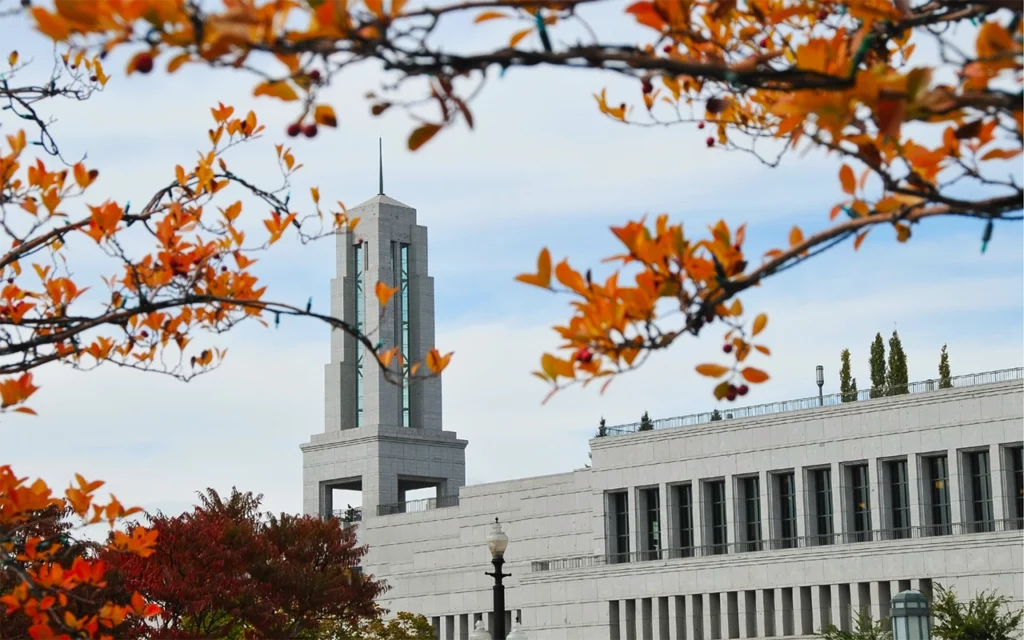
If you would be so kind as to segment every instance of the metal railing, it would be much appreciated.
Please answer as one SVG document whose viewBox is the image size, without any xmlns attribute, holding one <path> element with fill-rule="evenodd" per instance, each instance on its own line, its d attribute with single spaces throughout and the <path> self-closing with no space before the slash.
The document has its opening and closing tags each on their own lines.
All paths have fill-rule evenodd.
<svg viewBox="0 0 1024 640">
<path fill-rule="evenodd" d="M 395 503 L 378 505 L 377 510 L 377 516 L 405 513 L 422 512 L 437 509 L 459 506 L 459 495 L 451 496 L 439 496 L 435 498 L 431 498 Z"/>
<path fill-rule="evenodd" d="M 343 526 L 353 526 L 362 521 L 362 509 L 357 507 L 348 507 L 347 509 L 339 510 L 335 510 L 332 512 L 332 516 L 341 520 Z"/>
<path fill-rule="evenodd" d="M 945 388 L 962 388 L 1024 379 L 1024 368 L 1018 367 L 987 372 L 970 374 L 954 377 L 949 380 L 949 387 L 943 387 L 941 381 L 937 379 L 909 383 L 902 388 L 894 390 L 886 389 L 869 389 L 858 391 L 855 398 L 839 393 L 744 407 L 730 408 L 690 415 L 652 420 L 653 430 L 700 425 L 714 421 L 762 416 L 860 401 L 881 397 L 929 392 Z M 640 430 L 640 422 L 606 427 L 606 434 L 611 436 L 635 433 Z"/>
<path fill-rule="evenodd" d="M 980 534 L 1024 529 L 1024 519 L 1011 519 L 908 527 L 904 528 L 818 535 L 778 539 L 647 550 L 623 553 L 583 556 L 536 561 L 531 563 L 531 572 L 558 571 L 609 565 L 654 561 L 709 557 L 803 548 L 934 537 L 939 536 Z"/>
</svg>

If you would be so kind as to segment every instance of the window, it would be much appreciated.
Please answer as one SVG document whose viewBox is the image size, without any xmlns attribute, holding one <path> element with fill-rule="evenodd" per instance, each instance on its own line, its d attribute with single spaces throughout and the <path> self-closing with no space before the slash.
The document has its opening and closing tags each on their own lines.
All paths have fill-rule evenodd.
<svg viewBox="0 0 1024 640">
<path fill-rule="evenodd" d="M 833 540 L 833 515 L 831 481 L 831 468 L 810 470 L 809 477 L 813 511 L 811 517 L 812 543 L 818 545 L 831 544 Z"/>
<path fill-rule="evenodd" d="M 885 472 L 888 489 L 887 500 L 888 500 L 889 536 L 893 539 L 900 539 L 909 538 L 911 532 L 909 496 L 909 489 L 906 460 L 894 460 L 885 463 Z"/>
<path fill-rule="evenodd" d="M 923 458 L 923 469 L 926 477 L 927 489 L 925 514 L 927 518 L 926 534 L 931 536 L 946 535 L 951 534 L 951 517 L 949 488 L 948 459 L 944 454 L 937 456 L 930 456 Z"/>
<path fill-rule="evenodd" d="M 762 535 L 759 482 L 759 477 L 754 476 L 739 479 L 739 487 L 742 501 L 741 506 L 743 522 L 743 529 L 744 539 L 742 549 L 746 551 L 758 551 L 762 549 L 761 541 Z"/>
<path fill-rule="evenodd" d="M 707 521 L 708 539 L 710 543 L 705 545 L 713 555 L 725 554 L 728 550 L 727 545 L 727 506 L 725 486 L 725 480 L 707 481 L 705 485 L 707 511 L 706 509 Z"/>
<path fill-rule="evenodd" d="M 609 505 L 611 513 L 610 532 L 612 539 L 609 562 L 613 563 L 629 562 L 629 528 L 628 505 L 628 494 L 624 491 L 609 494 Z"/>
<path fill-rule="evenodd" d="M 402 426 L 411 427 L 410 369 L 411 365 L 410 354 L 410 329 L 409 274 L 409 244 L 401 243 L 399 247 L 399 270 L 398 279 L 400 311 L 395 311 L 398 313 L 400 334 L 398 342 L 400 347 L 402 374 Z"/>
<path fill-rule="evenodd" d="M 673 557 L 690 557 L 694 556 L 693 517 L 693 511 L 692 488 L 690 484 L 673 487 L 676 497 L 678 535 L 674 543 Z"/>
<path fill-rule="evenodd" d="M 643 510 L 645 534 L 644 539 L 645 543 L 643 551 L 645 559 L 651 560 L 660 558 L 661 539 L 660 516 L 660 492 L 658 487 L 640 490 L 641 506 Z"/>
<path fill-rule="evenodd" d="M 965 487 L 966 491 L 966 532 L 971 533 L 992 531 L 994 527 L 993 519 L 991 481 L 988 451 L 964 452 L 963 459 L 965 463 L 966 479 Z"/>
<path fill-rule="evenodd" d="M 797 525 L 795 477 L 793 472 L 775 474 L 777 502 L 777 509 L 779 524 L 779 539 L 781 548 L 795 548 L 797 541 Z"/>
<path fill-rule="evenodd" d="M 850 489 L 849 494 L 853 541 L 858 542 L 871 541 L 870 486 L 868 464 L 856 464 L 847 467 Z"/>
<path fill-rule="evenodd" d="M 356 327 L 358 333 L 363 334 L 365 322 L 364 282 L 366 254 L 364 243 L 355 244 L 354 259 L 355 289 Z M 364 379 L 363 370 L 364 346 L 361 341 L 356 341 L 356 372 L 357 376 L 356 405 L 356 426 L 360 428 L 363 424 L 364 402 Z"/>
<path fill-rule="evenodd" d="M 1020 529 L 1024 528 L 1024 459 L 1024 446 L 1006 447 L 1008 482 L 1008 510 L 1009 528 Z"/>
</svg>

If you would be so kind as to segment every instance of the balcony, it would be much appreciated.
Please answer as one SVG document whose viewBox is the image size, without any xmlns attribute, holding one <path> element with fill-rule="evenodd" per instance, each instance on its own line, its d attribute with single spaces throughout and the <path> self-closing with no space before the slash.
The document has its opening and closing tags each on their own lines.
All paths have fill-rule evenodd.
<svg viewBox="0 0 1024 640">
<path fill-rule="evenodd" d="M 438 509 L 459 506 L 459 495 L 452 496 L 441 496 L 437 497 L 389 504 L 382 504 L 377 506 L 377 515 L 380 516 L 406 513 L 423 512 Z"/>
<path fill-rule="evenodd" d="M 666 560 L 701 558 L 726 555 L 740 555 L 827 546 L 928 538 L 950 535 L 967 535 L 1022 530 L 1024 521 L 1015 519 L 922 526 L 870 531 L 809 536 L 780 539 L 677 548 L 647 550 L 620 554 L 594 555 L 535 561 L 531 563 L 531 572 L 562 571 L 610 565 Z"/>
<path fill-rule="evenodd" d="M 878 390 L 863 390 L 858 392 L 856 398 L 844 402 L 843 395 L 839 393 L 777 402 L 751 406 L 719 410 L 719 416 L 714 418 L 711 412 L 659 419 L 652 421 L 654 430 L 701 425 L 722 419 L 737 419 L 762 416 L 851 403 L 885 396 L 885 392 Z M 1024 379 L 1024 368 L 1014 368 L 959 376 L 951 378 L 951 388 L 963 388 Z M 932 392 L 940 389 L 939 379 L 908 383 L 906 390 L 900 389 L 898 395 Z M 609 437 L 639 432 L 640 422 L 607 427 L 606 432 Z"/>
</svg>

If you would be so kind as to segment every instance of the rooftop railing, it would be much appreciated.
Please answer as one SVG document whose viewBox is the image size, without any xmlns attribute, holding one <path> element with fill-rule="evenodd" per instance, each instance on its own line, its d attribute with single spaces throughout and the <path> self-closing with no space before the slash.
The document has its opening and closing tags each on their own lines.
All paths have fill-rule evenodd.
<svg viewBox="0 0 1024 640">
<path fill-rule="evenodd" d="M 362 521 L 362 509 L 357 507 L 350 507 L 343 510 L 335 510 L 331 513 L 334 517 L 340 519 L 343 527 L 354 526 Z"/>
<path fill-rule="evenodd" d="M 452 496 L 441 496 L 437 497 L 389 504 L 382 504 L 377 507 L 377 516 L 405 513 L 422 512 L 436 509 L 459 506 L 459 495 Z"/>
<path fill-rule="evenodd" d="M 1024 519 L 1012 519 L 907 527 L 901 528 L 777 539 L 697 546 L 686 546 L 638 551 L 626 553 L 583 556 L 537 561 L 531 563 L 531 572 L 561 571 L 609 565 L 666 560 L 702 558 L 759 552 L 771 552 L 784 550 L 875 542 L 904 540 L 954 535 L 982 534 L 1024 529 Z"/>
<path fill-rule="evenodd" d="M 942 385 L 942 381 L 935 379 L 909 383 L 900 389 L 873 389 L 858 391 L 855 397 L 839 393 L 744 407 L 730 408 L 690 415 L 652 420 L 654 430 L 700 425 L 720 420 L 736 419 L 763 416 L 828 406 L 832 406 L 882 397 L 935 391 L 941 388 L 962 388 L 1024 379 L 1024 368 L 1019 367 L 980 373 L 968 374 L 951 378 L 947 387 Z M 607 427 L 606 434 L 610 436 L 629 434 L 639 432 L 641 422 Z"/>
</svg>

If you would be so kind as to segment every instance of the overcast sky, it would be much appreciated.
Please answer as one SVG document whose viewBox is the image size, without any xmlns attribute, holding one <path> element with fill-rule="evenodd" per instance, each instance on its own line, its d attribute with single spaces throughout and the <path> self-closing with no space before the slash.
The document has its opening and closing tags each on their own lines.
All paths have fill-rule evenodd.
<svg viewBox="0 0 1024 640">
<path fill-rule="evenodd" d="M 722 217 L 732 225 L 747 222 L 751 256 L 782 244 L 794 223 L 810 232 L 828 224 L 828 210 L 841 198 L 835 161 L 816 155 L 790 157 L 780 169 L 767 169 L 748 156 L 707 149 L 696 128 L 648 129 L 624 127 L 599 115 L 591 94 L 608 85 L 618 95 L 640 96 L 637 87 L 594 74 L 573 75 L 549 70 L 513 70 L 492 82 L 474 106 L 476 129 L 456 127 L 412 155 L 404 147 L 412 122 L 398 111 L 373 119 L 363 95 L 381 82 L 372 66 L 342 76 L 327 96 L 338 112 L 341 127 L 310 140 L 284 138 L 295 109 L 251 94 L 253 78 L 199 69 L 123 78 L 124 57 L 110 56 L 108 88 L 85 103 L 46 105 L 63 152 L 102 170 L 86 201 L 141 201 L 172 177 L 175 164 L 191 165 L 210 125 L 209 107 L 220 101 L 256 111 L 268 127 L 265 139 L 228 158 L 232 168 L 274 185 L 273 144 L 286 141 L 305 165 L 293 184 L 294 200 L 308 207 L 308 186 L 319 184 L 325 200 L 357 204 L 377 193 L 376 140 L 384 137 L 386 193 L 415 208 L 430 232 L 430 271 L 436 282 L 438 347 L 456 354 L 443 379 L 445 428 L 468 440 L 467 475 L 470 484 L 573 470 L 587 462 L 587 440 L 603 415 L 612 424 L 636 421 L 645 410 L 654 418 L 708 411 L 715 405 L 708 382 L 694 374 L 694 365 L 720 353 L 720 331 L 680 343 L 599 395 L 596 389 L 570 390 L 541 406 L 547 388 L 531 375 L 542 352 L 558 343 L 549 326 L 569 318 L 565 300 L 513 282 L 515 274 L 531 270 L 541 245 L 587 266 L 618 249 L 607 226 L 665 211 L 695 232 Z M 328 358 L 328 330 L 316 323 L 285 320 L 279 329 L 244 326 L 216 343 L 231 350 L 222 369 L 189 383 L 107 367 L 88 374 L 53 365 L 37 371 L 42 388 L 30 402 L 40 416 L 9 416 L 0 421 L 0 462 L 13 464 L 17 473 L 65 486 L 75 472 L 104 480 L 122 502 L 176 513 L 194 504 L 195 492 L 210 487 L 227 492 L 232 485 L 264 494 L 270 510 L 296 512 L 302 508 L 301 444 L 323 429 L 323 367 Z M 826 393 L 838 391 L 839 352 L 851 348 L 854 374 L 863 388 L 868 382 L 868 346 L 877 331 L 887 337 L 898 326 L 914 381 L 936 377 L 940 347 L 948 342 L 953 375 L 1022 366 L 1024 236 L 1019 223 L 999 225 L 986 255 L 980 255 L 981 223 L 945 220 L 915 229 L 911 243 L 897 246 L 889 229 L 876 229 L 856 256 L 849 245 L 779 277 L 742 299 L 750 313 L 765 311 L 771 320 L 763 339 L 775 355 L 760 362 L 773 378 L 744 399 L 747 405 L 815 395 L 814 365 L 826 365 Z M 305 247 L 284 240 L 255 269 L 270 287 L 265 297 L 301 305 L 312 295 L 315 310 L 324 311 L 334 267 L 333 241 Z M 15 21 L 0 22 L 0 41 L 46 66 L 50 45 Z M 73 254 L 83 279 L 112 272 L 89 253 Z M 502 38 L 510 28 L 496 20 L 473 32 L 473 37 Z M 1 112 L 0 134 L 19 126 L 8 112 Z M 251 211 L 257 226 L 265 211 Z"/>
</svg>

